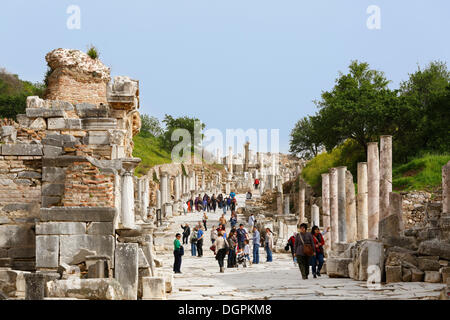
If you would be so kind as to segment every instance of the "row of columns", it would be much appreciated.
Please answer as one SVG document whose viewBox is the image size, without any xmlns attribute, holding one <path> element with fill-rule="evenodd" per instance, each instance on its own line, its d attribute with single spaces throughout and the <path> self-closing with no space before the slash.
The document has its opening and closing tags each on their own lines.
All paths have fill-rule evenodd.
<svg viewBox="0 0 450 320">
<path fill-rule="evenodd" d="M 379 234 L 379 221 L 389 216 L 390 204 L 390 195 L 392 191 L 392 136 L 381 136 L 379 152 L 377 142 L 369 142 L 367 150 L 367 162 L 360 162 L 357 166 L 357 177 L 358 193 L 356 197 L 353 175 L 343 166 L 329 169 L 329 173 L 322 174 L 322 196 L 323 218 L 323 228 L 331 227 L 331 235 L 325 239 L 328 246 L 340 242 L 351 242 L 363 239 L 377 239 Z M 300 218 L 304 213 L 304 188 L 300 187 Z"/>
</svg>

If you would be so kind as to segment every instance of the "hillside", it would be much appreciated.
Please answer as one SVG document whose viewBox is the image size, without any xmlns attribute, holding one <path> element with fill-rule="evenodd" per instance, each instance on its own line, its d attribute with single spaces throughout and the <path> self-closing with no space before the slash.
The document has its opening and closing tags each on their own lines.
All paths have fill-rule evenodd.
<svg viewBox="0 0 450 320">
<path fill-rule="evenodd" d="M 133 156 L 136 157 L 141 158 L 142 161 L 136 169 L 134 173 L 138 176 L 145 174 L 152 166 L 171 162 L 171 157 L 169 153 L 160 147 L 160 143 L 155 137 L 149 136 L 145 136 L 138 134 L 133 138 L 134 144 Z"/>
</svg>

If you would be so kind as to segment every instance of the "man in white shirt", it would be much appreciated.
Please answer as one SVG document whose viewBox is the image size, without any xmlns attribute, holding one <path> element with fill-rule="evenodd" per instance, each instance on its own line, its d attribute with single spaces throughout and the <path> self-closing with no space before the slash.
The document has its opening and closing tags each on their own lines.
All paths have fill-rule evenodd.
<svg viewBox="0 0 450 320">
<path fill-rule="evenodd" d="M 248 221 L 249 229 L 252 230 L 254 225 L 255 219 L 254 215 L 252 214 L 254 213 L 252 213 L 249 218 Z"/>
</svg>

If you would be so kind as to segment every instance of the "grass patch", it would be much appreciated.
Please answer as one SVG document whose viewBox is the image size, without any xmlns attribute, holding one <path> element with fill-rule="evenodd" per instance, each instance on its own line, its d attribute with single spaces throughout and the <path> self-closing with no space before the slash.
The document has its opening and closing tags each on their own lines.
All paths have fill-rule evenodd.
<svg viewBox="0 0 450 320">
<path fill-rule="evenodd" d="M 426 155 L 416 158 L 405 164 L 395 167 L 393 171 L 393 190 L 398 191 L 425 190 L 430 191 L 442 185 L 442 168 L 450 159 L 450 154 L 439 155 L 427 154 Z"/>
<path fill-rule="evenodd" d="M 171 155 L 160 146 L 159 140 L 151 136 L 144 137 L 139 134 L 133 138 L 134 144 L 133 156 L 136 157 L 141 158 L 142 162 L 138 166 L 135 171 L 136 176 L 141 176 L 147 173 L 150 168 L 156 165 L 167 163 L 172 163 Z"/>
</svg>

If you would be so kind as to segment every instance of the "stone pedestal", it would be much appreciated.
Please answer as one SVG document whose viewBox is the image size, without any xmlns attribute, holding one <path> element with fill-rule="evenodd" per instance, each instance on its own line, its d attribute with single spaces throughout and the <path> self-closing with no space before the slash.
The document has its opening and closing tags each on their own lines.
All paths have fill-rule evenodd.
<svg viewBox="0 0 450 320">
<path fill-rule="evenodd" d="M 115 278 L 121 285 L 124 291 L 124 295 L 125 299 L 130 300 L 137 300 L 138 284 L 138 243 L 117 243 L 115 253 Z"/>
<path fill-rule="evenodd" d="M 135 167 L 142 161 L 138 158 L 127 158 L 122 160 L 122 164 L 124 171 L 122 178 L 122 184 L 121 207 L 121 221 L 123 229 L 135 229 L 135 210 L 134 189 L 133 174 Z"/>
<path fill-rule="evenodd" d="M 357 166 L 357 185 L 358 189 L 357 202 L 357 217 L 358 215 L 357 224 L 357 239 L 359 240 L 368 239 L 368 209 L 367 172 L 367 162 L 360 162 Z"/>
<path fill-rule="evenodd" d="M 368 229 L 369 239 L 374 239 L 378 238 L 379 211 L 379 166 L 378 143 L 376 142 L 369 142 L 368 145 L 368 153 L 367 157 L 368 169 Z"/>
<path fill-rule="evenodd" d="M 25 300 L 43 300 L 45 295 L 46 276 L 44 274 L 38 273 L 28 273 L 24 275 L 25 279 Z"/>
</svg>

